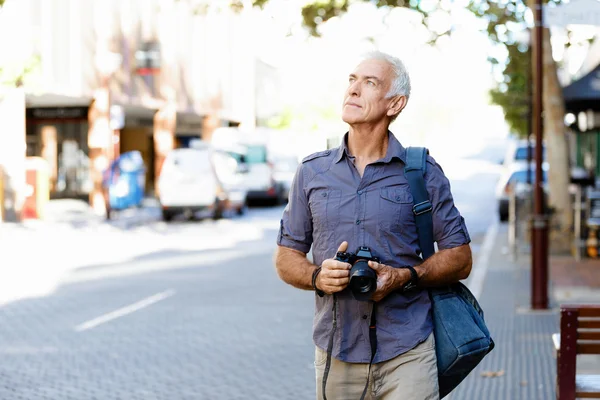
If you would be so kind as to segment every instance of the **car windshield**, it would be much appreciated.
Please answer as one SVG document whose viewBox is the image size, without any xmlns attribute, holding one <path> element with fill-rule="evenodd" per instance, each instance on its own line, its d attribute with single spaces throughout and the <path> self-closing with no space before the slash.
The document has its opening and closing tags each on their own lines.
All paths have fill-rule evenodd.
<svg viewBox="0 0 600 400">
<path fill-rule="evenodd" d="M 513 172 L 509 180 L 509 183 L 526 183 L 527 181 L 527 170 L 521 170 Z M 533 168 L 531 171 L 530 182 L 534 182 L 535 178 L 535 171 Z M 543 181 L 546 182 L 547 180 L 547 171 L 543 171 Z"/>
<path fill-rule="evenodd" d="M 201 173 L 210 171 L 211 167 L 208 151 L 186 149 L 184 150 L 176 150 L 169 154 L 165 163 L 165 168 L 169 170 L 175 169 L 181 171 L 193 173 Z"/>
<path fill-rule="evenodd" d="M 517 148 L 515 155 L 515 160 L 518 161 L 525 161 L 527 160 L 528 150 L 526 146 L 522 147 Z M 532 159 L 535 159 L 535 148 L 532 147 Z M 543 153 L 544 161 L 546 156 L 546 151 L 544 147 L 543 149 Z"/>
<path fill-rule="evenodd" d="M 246 163 L 251 164 L 261 164 L 267 162 L 267 152 L 265 146 L 253 145 L 248 145 L 247 148 L 246 159 Z"/>
</svg>

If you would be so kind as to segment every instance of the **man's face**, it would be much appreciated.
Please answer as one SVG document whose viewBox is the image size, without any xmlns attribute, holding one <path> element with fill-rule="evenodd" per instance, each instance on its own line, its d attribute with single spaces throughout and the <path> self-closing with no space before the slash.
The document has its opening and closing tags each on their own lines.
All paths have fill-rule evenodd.
<svg viewBox="0 0 600 400">
<path fill-rule="evenodd" d="M 393 99 L 386 97 L 392 82 L 393 74 L 392 67 L 386 62 L 382 60 L 372 59 L 361 62 L 350 75 L 348 86 L 344 98 L 342 117 L 343 121 L 349 124 L 374 123 L 381 121 L 387 114 Z"/>
</svg>

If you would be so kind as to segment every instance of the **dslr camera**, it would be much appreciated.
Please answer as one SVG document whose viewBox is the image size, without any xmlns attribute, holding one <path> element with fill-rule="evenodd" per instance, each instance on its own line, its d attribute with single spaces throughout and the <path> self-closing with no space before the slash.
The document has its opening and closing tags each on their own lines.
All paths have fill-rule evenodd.
<svg viewBox="0 0 600 400">
<path fill-rule="evenodd" d="M 345 252 L 337 252 L 336 256 L 336 260 L 351 264 L 349 287 L 354 298 L 359 301 L 368 301 L 372 293 L 376 290 L 377 282 L 377 276 L 374 270 L 369 267 L 368 262 L 371 261 L 379 262 L 379 258 L 373 256 L 369 247 L 362 246 L 357 249 L 355 253 Z"/>
</svg>

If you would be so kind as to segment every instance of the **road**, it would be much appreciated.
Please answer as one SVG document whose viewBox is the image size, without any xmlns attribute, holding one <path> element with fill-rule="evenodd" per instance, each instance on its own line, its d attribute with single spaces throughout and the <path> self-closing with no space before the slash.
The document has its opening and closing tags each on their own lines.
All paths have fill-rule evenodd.
<svg viewBox="0 0 600 400">
<path fill-rule="evenodd" d="M 279 280 L 272 266 L 272 255 L 282 207 L 250 209 L 247 216 L 220 221 L 176 222 L 168 225 L 156 222 L 128 230 L 80 230 L 61 239 L 61 249 L 43 256 L 49 269 L 32 269 L 28 282 L 43 289 L 30 296 L 7 300 L 0 308 L 0 399 L 265 399 L 314 399 L 313 347 L 311 335 L 314 294 L 293 289 Z M 489 158 L 473 157 L 441 163 L 451 180 L 455 200 L 469 227 L 476 259 L 488 227 L 497 219 L 493 192 L 499 169 Z M 53 274 L 49 272 L 62 256 L 69 260 Z M 82 245 L 95 241 L 105 241 L 93 248 Z M 93 256 L 82 255 L 93 251 Z"/>
</svg>

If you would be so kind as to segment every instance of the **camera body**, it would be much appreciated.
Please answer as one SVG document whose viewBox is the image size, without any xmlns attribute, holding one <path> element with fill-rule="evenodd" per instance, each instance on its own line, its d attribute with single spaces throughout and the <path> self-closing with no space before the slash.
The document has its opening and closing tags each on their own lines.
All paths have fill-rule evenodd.
<svg viewBox="0 0 600 400">
<path fill-rule="evenodd" d="M 374 270 L 368 266 L 368 261 L 372 261 L 379 262 L 379 258 L 373 256 L 369 247 L 362 246 L 357 249 L 355 253 L 347 252 L 338 252 L 336 255 L 336 260 L 347 263 L 351 265 L 349 287 L 354 298 L 359 301 L 369 301 L 372 293 L 376 290 L 377 284 L 377 276 Z"/>
</svg>

